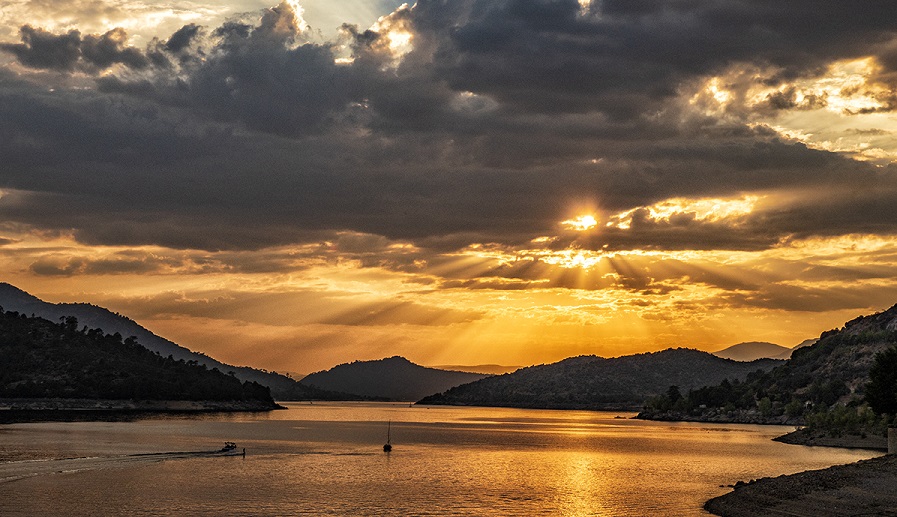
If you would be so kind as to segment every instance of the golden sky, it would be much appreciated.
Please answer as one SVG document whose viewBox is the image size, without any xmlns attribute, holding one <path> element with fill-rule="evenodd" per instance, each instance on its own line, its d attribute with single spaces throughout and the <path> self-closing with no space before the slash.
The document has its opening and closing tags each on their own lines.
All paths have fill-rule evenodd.
<svg viewBox="0 0 897 517">
<path fill-rule="evenodd" d="M 651 2 L 548 0 L 400 4 L 392 1 L 300 2 L 161 2 L 15 0 L 0 15 L 0 278 L 51 302 L 90 302 L 127 315 L 158 334 L 224 362 L 281 371 L 310 372 L 353 360 L 402 355 L 419 364 L 539 364 L 583 354 L 614 356 L 681 346 L 713 351 L 742 341 L 768 341 L 790 347 L 854 318 L 897 304 L 897 180 L 895 176 L 897 83 L 897 4 L 798 0 L 780 6 L 748 2 Z"/>
</svg>

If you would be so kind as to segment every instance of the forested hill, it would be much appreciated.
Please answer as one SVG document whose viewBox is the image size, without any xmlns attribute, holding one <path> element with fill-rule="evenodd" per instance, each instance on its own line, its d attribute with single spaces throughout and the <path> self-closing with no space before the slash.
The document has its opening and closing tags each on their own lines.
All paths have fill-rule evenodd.
<svg viewBox="0 0 897 517">
<path fill-rule="evenodd" d="M 641 405 L 647 398 L 666 391 L 673 384 L 684 390 L 720 382 L 724 379 L 745 378 L 748 373 L 772 368 L 783 361 L 765 359 L 749 362 L 737 362 L 692 349 L 680 348 L 608 359 L 595 356 L 583 356 L 571 358 L 552 364 L 527 367 L 508 374 L 487 378 L 451 389 L 444 393 L 427 397 L 418 403 L 426 404 L 469 405 L 536 408 L 585 409 L 619 405 Z"/>
<path fill-rule="evenodd" d="M 173 342 L 156 335 L 129 318 L 99 306 L 83 303 L 61 303 L 57 304 L 46 302 L 10 284 L 0 282 L 0 307 L 29 315 L 35 315 L 54 322 L 66 317 L 76 317 L 80 325 L 92 328 L 99 328 L 109 333 L 118 333 L 124 336 L 135 336 L 143 346 L 163 357 L 171 356 L 177 360 L 192 361 L 205 366 L 210 370 L 215 368 L 225 372 L 233 371 L 240 380 L 257 382 L 270 388 L 273 396 L 279 400 L 335 400 L 356 399 L 360 397 L 339 393 L 332 393 L 307 387 L 284 375 L 243 366 L 234 366 L 220 362 L 204 354 L 192 351 Z"/>
<path fill-rule="evenodd" d="M 62 398 L 69 399 L 219 401 L 255 402 L 259 409 L 276 407 L 268 388 L 254 382 L 242 382 L 234 376 L 190 362 L 161 357 L 145 348 L 132 338 L 123 339 L 120 334 L 106 334 L 99 330 L 79 329 L 78 321 L 72 316 L 58 323 L 9 311 L 0 312 L 0 398 Z"/>
<path fill-rule="evenodd" d="M 358 361 L 339 365 L 329 370 L 311 374 L 301 380 L 302 384 L 329 390 L 348 392 L 373 397 L 380 397 L 402 401 L 413 401 L 430 394 L 441 392 L 451 387 L 485 378 L 484 374 L 442 370 L 420 366 L 402 357 L 393 357 L 371 361 Z"/>
<path fill-rule="evenodd" d="M 821 423 L 820 419 L 849 418 L 855 420 L 872 419 L 872 413 L 862 407 L 867 400 L 874 408 L 875 396 L 869 401 L 870 372 L 877 361 L 876 357 L 897 345 L 897 304 L 886 311 L 847 322 L 843 328 L 824 332 L 815 344 L 796 349 L 789 360 L 782 365 L 762 375 L 754 376 L 747 382 L 739 384 L 727 383 L 700 389 L 672 400 L 665 395 L 653 400 L 642 416 L 648 418 L 730 421 L 804 424 L 832 427 L 836 422 Z M 893 399 L 895 391 L 883 394 Z M 895 413 L 893 409 L 884 412 Z"/>
</svg>

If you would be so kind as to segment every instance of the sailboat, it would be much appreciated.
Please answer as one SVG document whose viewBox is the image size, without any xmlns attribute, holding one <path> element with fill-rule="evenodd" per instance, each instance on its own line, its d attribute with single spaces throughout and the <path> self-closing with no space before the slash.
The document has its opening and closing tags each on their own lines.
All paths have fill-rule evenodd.
<svg viewBox="0 0 897 517">
<path fill-rule="evenodd" d="M 390 434 L 391 426 L 391 421 L 388 421 L 387 439 L 387 443 L 383 445 L 383 451 L 387 453 L 391 451 L 392 449 Z"/>
</svg>

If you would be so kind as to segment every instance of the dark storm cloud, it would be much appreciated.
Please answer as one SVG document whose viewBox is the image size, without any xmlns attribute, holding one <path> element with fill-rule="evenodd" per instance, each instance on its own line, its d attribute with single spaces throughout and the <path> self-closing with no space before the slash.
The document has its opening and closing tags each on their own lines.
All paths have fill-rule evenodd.
<svg viewBox="0 0 897 517">
<path fill-rule="evenodd" d="M 605 0 L 584 11 L 576 0 L 504 0 L 447 2 L 422 0 L 413 8 L 401 8 L 381 23 L 381 32 L 345 27 L 354 62 L 335 64 L 335 46 L 308 41 L 288 3 L 263 11 L 256 21 L 233 20 L 214 28 L 190 24 L 141 51 L 127 45 L 122 29 L 82 37 L 77 31 L 57 35 L 26 25 L 21 42 L 0 45 L 27 68 L 95 74 L 117 64 L 128 72 L 96 78 L 95 89 L 68 88 L 63 76 L 0 74 L 0 187 L 34 193 L 16 205 L 0 199 L 3 218 L 61 231 L 70 230 L 83 242 L 213 249 L 254 249 L 288 243 L 331 239 L 345 231 L 410 241 L 435 250 L 457 249 L 472 242 L 497 242 L 522 248 L 535 236 L 555 234 L 577 203 L 591 204 L 613 214 L 674 197 L 738 197 L 751 192 L 810 192 L 813 197 L 761 210 L 736 221 L 701 222 L 684 214 L 673 220 L 637 219 L 628 230 L 608 229 L 577 243 L 591 249 L 764 249 L 789 236 L 834 235 L 857 232 L 896 233 L 897 182 L 894 172 L 782 139 L 771 130 L 691 112 L 681 93 L 709 76 L 747 65 L 763 69 L 768 86 L 821 73 L 830 61 L 878 53 L 883 64 L 882 80 L 889 80 L 897 5 L 893 2 L 685 0 L 653 1 Z M 380 237 L 343 237 L 338 247 L 373 265 L 386 251 Z M 389 50 L 389 30 L 413 32 L 413 50 L 399 60 Z M 766 99 L 767 109 L 807 109 L 786 89 Z"/>
<path fill-rule="evenodd" d="M 139 69 L 148 66 L 149 62 L 145 55 L 135 48 L 126 46 L 127 34 L 122 28 L 117 28 L 100 35 L 88 35 L 83 38 L 81 46 L 82 58 L 87 62 L 101 68 L 107 68 L 116 63 L 121 63 L 135 69 Z"/>
<path fill-rule="evenodd" d="M 57 70 L 74 70 L 77 66 L 104 69 L 118 63 L 137 69 L 145 68 L 150 62 L 142 52 L 132 47 L 126 46 L 127 34 L 122 28 L 113 29 L 101 35 L 87 35 L 82 38 L 80 31 L 72 30 L 65 34 L 56 35 L 42 29 L 26 25 L 20 28 L 21 44 L 0 43 L 0 49 L 13 54 L 24 65 L 35 68 Z"/>
<path fill-rule="evenodd" d="M 186 25 L 171 35 L 171 37 L 165 42 L 165 48 L 167 51 L 175 53 L 180 52 L 189 47 L 199 34 L 201 28 L 197 24 L 190 24 Z"/>
<path fill-rule="evenodd" d="M 295 45 L 302 37 L 296 14 L 288 3 L 283 3 L 265 11 L 258 25 L 253 27 L 239 22 L 229 22 L 213 31 L 216 46 L 205 59 L 183 65 L 189 81 L 163 76 L 138 82 L 112 77 L 100 78 L 99 85 L 103 91 L 149 98 L 171 106 L 184 107 L 214 120 L 238 121 L 255 130 L 271 133 L 294 136 L 317 131 L 333 117 L 337 116 L 353 98 L 348 70 L 335 64 L 330 46 L 310 44 Z M 198 35 L 200 28 L 195 25 L 187 25 L 172 35 L 162 48 L 173 53 L 182 52 Z"/>
<path fill-rule="evenodd" d="M 6 43 L 0 44 L 0 49 L 14 54 L 22 64 L 35 68 L 68 70 L 73 69 L 80 56 L 80 47 L 81 41 L 80 32 L 74 30 L 62 35 L 56 35 L 42 29 L 25 25 L 20 30 L 22 44 L 12 44 Z"/>
<path fill-rule="evenodd" d="M 451 27 L 436 56 L 434 68 L 453 88 L 491 94 L 507 105 L 526 111 L 557 112 L 599 110 L 619 117 L 629 117 L 659 108 L 662 101 L 675 95 L 679 86 L 690 78 L 718 72 L 735 63 L 753 63 L 783 67 L 776 80 L 814 72 L 833 59 L 868 55 L 871 44 L 892 40 L 894 28 L 890 20 L 897 14 L 897 4 L 883 0 L 854 3 L 802 0 L 786 2 L 743 0 L 671 1 L 633 2 L 629 0 L 604 0 L 596 3 L 585 16 L 576 0 L 548 1 L 512 0 L 500 2 L 470 2 L 464 18 L 453 23 L 443 21 L 441 27 Z M 417 19 L 439 19 L 444 10 L 443 2 L 423 1 L 415 9 Z"/>
</svg>

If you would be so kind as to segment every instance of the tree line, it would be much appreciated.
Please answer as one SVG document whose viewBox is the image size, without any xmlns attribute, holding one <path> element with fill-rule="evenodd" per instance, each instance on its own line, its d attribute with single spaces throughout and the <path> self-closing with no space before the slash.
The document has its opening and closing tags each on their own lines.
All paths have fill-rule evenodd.
<svg viewBox="0 0 897 517">
<path fill-rule="evenodd" d="M 231 372 L 222 372 L 215 368 L 210 370 L 196 361 L 175 360 L 172 356 L 164 357 L 141 346 L 134 337 L 123 338 L 119 333 L 108 334 L 99 329 L 80 328 L 76 317 L 63 317 L 58 324 L 41 318 L 0 310 L 0 397 L 15 398 L 67 398 L 155 400 L 263 401 L 273 403 L 269 389 L 255 382 L 242 382 Z"/>
</svg>

